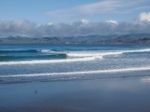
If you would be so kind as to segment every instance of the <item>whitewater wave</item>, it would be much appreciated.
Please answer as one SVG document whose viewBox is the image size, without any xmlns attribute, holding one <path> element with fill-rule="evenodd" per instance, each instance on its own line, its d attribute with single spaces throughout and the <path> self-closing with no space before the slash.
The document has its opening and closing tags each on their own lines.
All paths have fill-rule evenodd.
<svg viewBox="0 0 150 112">
<path fill-rule="evenodd" d="M 42 53 L 56 53 L 54 54 L 58 53 L 59 54 L 61 52 L 57 52 L 53 50 L 47 49 L 40 49 L 42 50 L 38 50 Z"/>
<path fill-rule="evenodd" d="M 63 51 L 63 52 L 58 51 L 60 52 L 57 51 L 46 49 L 39 50 L 43 53 L 57 53 L 55 54 L 63 53 L 67 55 L 69 57 L 85 57 L 100 56 L 115 55 L 119 55 L 125 53 L 130 53 L 139 52 L 137 53 L 144 52 L 150 52 L 150 48 L 144 48 L 146 49 L 141 49 L 129 50 L 125 50 L 111 51 L 103 51 L 105 52 L 99 51 L 71 51 L 67 52 Z"/>
<path fill-rule="evenodd" d="M 74 58 L 89 57 L 102 57 L 112 55 L 117 55 L 115 56 L 122 54 L 122 52 L 71 52 L 66 54 L 68 55 L 66 56 Z"/>
<path fill-rule="evenodd" d="M 67 53 L 67 56 L 70 57 L 91 57 L 96 56 L 96 57 L 100 56 L 101 57 L 113 55 L 116 56 L 126 53 L 131 53 L 138 52 L 136 53 L 145 52 L 150 52 L 150 50 L 148 47 L 147 49 L 143 49 L 129 50 L 114 51 L 101 52 L 97 52 L 99 51 L 95 52 L 90 51 L 92 52 L 85 51 L 87 52 L 79 52 L 81 51 L 75 52 L 71 52 Z"/>
<path fill-rule="evenodd" d="M 136 53 L 145 52 L 150 52 L 150 48 L 146 48 L 144 49 L 127 50 L 113 51 L 103 51 L 105 52 L 99 51 L 78 51 L 62 52 L 58 52 L 50 50 L 44 49 L 39 51 L 44 52 L 48 53 L 48 52 L 52 53 L 52 52 L 57 55 L 58 54 L 62 54 L 66 55 L 67 58 L 65 59 L 61 59 L 45 60 L 38 60 L 22 61 L 14 61 L 0 62 L 0 65 L 10 65 L 25 64 L 41 64 L 56 63 L 64 63 L 85 61 L 91 61 L 97 59 L 102 59 L 106 56 L 119 56 L 125 53 L 131 53 L 138 52 Z"/>
<path fill-rule="evenodd" d="M 0 49 L 0 53 L 36 53 L 40 52 L 43 53 L 58 53 L 54 51 L 55 50 L 45 49 Z"/>
<path fill-rule="evenodd" d="M 14 61 L 4 62 L 0 62 L 0 65 L 17 65 L 20 64 L 18 65 L 29 64 L 43 64 L 58 63 L 65 63 L 72 62 L 76 62 L 81 61 L 79 62 L 84 61 L 90 61 L 96 59 L 93 57 L 89 57 L 85 58 L 81 58 L 69 59 L 61 59 L 47 60 L 39 60 L 25 61 Z"/>
<path fill-rule="evenodd" d="M 99 58 L 97 57 L 103 58 L 105 56 L 112 56 L 110 55 L 116 56 L 126 53 L 131 53 L 138 52 L 136 53 L 145 52 L 150 52 L 150 48 L 144 48 L 146 49 L 142 49 L 128 50 L 122 50 L 118 51 L 120 50 L 116 51 L 102 51 L 104 52 L 100 51 L 74 51 L 64 52 L 66 51 L 62 52 L 59 52 L 51 50 L 45 49 L 41 50 L 42 53 L 52 53 L 59 54 L 63 53 L 67 55 L 67 57 L 76 58 L 91 57 Z"/>
<path fill-rule="evenodd" d="M 125 68 L 115 69 L 103 70 L 99 70 L 85 71 L 70 72 L 53 73 L 40 73 L 28 74 L 24 74 L 10 75 L 0 75 L 0 78 L 9 78 L 13 77 L 11 78 L 20 77 L 34 77 L 49 76 L 65 76 L 80 75 L 85 75 L 100 74 L 101 76 L 101 73 L 108 73 L 106 74 L 113 73 L 120 73 L 125 72 L 144 71 L 150 70 L 150 66 L 146 66 L 144 67 L 139 67 Z M 122 74 L 117 74 L 120 75 Z M 142 73 L 141 75 L 143 75 Z"/>
</svg>

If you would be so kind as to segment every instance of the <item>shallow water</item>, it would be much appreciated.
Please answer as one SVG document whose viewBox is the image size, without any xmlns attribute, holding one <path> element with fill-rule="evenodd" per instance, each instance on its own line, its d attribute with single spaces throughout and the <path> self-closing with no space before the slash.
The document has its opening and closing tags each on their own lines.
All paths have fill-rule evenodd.
<svg viewBox="0 0 150 112">
<path fill-rule="evenodd" d="M 14 84 L 0 84 L 0 91 L 1 89 L 0 96 L 0 111 L 3 112 L 59 112 L 101 112 L 99 111 L 106 112 L 149 112 L 150 110 L 150 77 L 138 78 L 134 78 L 100 79 L 102 80 L 95 79 L 97 80 L 85 80 L 67 81 L 45 82 L 20 83 Z"/>
<path fill-rule="evenodd" d="M 49 80 L 53 79 L 58 80 L 63 79 L 65 80 L 73 78 L 78 78 L 86 77 L 90 74 L 103 74 L 118 72 L 141 71 L 145 71 L 150 70 L 150 46 L 130 45 L 103 45 L 99 46 L 75 45 L 47 45 L 43 44 L 39 45 L 29 45 L 31 44 L 21 45 L 0 45 L 0 82 L 5 83 L 9 82 L 24 81 L 31 81 L 38 79 L 38 81 L 43 80 Z M 111 74 L 110 77 L 111 79 Z"/>
</svg>

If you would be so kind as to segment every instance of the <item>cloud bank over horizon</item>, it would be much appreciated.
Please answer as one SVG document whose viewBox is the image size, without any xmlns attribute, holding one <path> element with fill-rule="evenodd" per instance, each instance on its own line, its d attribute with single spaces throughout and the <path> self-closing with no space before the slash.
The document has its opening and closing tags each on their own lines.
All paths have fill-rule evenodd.
<svg viewBox="0 0 150 112">
<path fill-rule="evenodd" d="M 133 34 L 131 33 L 137 34 L 142 33 L 146 33 L 150 34 L 150 12 L 142 12 L 137 18 L 136 20 L 128 22 L 119 22 L 115 20 L 109 20 L 102 22 L 93 22 L 86 19 L 82 19 L 82 20 L 70 23 L 54 23 L 50 22 L 46 24 L 39 24 L 28 21 L 23 20 L 17 21 L 14 20 L 10 21 L 0 21 L 0 38 L 5 37 L 14 36 L 33 37 L 51 37 L 58 36 L 56 37 L 68 36 L 95 35 L 101 35 L 124 34 Z"/>
</svg>

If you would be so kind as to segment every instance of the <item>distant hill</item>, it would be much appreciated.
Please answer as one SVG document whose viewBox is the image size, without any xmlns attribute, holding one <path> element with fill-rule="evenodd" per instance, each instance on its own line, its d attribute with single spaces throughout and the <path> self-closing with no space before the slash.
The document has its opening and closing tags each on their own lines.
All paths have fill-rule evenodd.
<svg viewBox="0 0 150 112">
<path fill-rule="evenodd" d="M 19 36 L 13 37 L 12 36 L 8 37 L 1 37 L 0 40 L 0 44 L 33 44 L 31 43 L 36 44 L 150 44 L 150 34 L 126 34 L 124 35 L 94 35 L 80 36 L 64 37 L 23 37 Z"/>
</svg>

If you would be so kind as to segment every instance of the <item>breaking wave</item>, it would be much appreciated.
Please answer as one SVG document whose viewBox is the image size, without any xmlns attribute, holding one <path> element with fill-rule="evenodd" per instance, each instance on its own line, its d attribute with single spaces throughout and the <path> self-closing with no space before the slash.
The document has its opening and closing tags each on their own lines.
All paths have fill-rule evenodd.
<svg viewBox="0 0 150 112">
<path fill-rule="evenodd" d="M 79 79 L 88 79 L 88 77 L 91 78 L 91 77 L 96 78 L 103 78 L 101 79 L 110 78 L 116 78 L 121 77 L 119 78 L 126 77 L 141 77 L 148 76 L 150 75 L 149 73 L 147 74 L 138 74 L 137 71 L 148 71 L 150 70 L 150 66 L 146 66 L 144 67 L 140 67 L 124 68 L 117 69 L 101 70 L 85 71 L 68 72 L 54 73 L 42 73 L 26 74 L 9 75 L 0 75 L 0 83 L 15 82 L 20 81 L 18 82 L 22 81 L 20 82 L 27 81 L 43 81 L 58 80 L 62 80 Z M 131 71 L 131 73 L 132 74 L 128 74 L 130 73 Z M 135 72 L 137 73 L 132 73 L 133 72 Z M 126 71 L 127 73 L 125 73 Z"/>
<path fill-rule="evenodd" d="M 46 60 L 37 60 L 38 59 L 35 55 L 36 60 L 32 60 L 22 61 L 8 61 L 0 62 L 0 65 L 8 65 L 25 64 L 40 64 L 57 63 L 66 63 L 70 62 L 85 61 L 91 61 L 97 59 L 102 59 L 106 56 L 119 56 L 126 53 L 135 53 L 146 52 L 150 52 L 150 49 L 149 48 L 145 48 L 145 49 L 126 50 L 110 51 L 102 51 L 104 52 L 100 51 L 76 51 L 64 52 L 66 51 L 58 52 L 46 49 L 44 49 L 40 50 L 40 51 L 40 52 L 44 53 L 49 53 L 51 54 L 44 55 L 40 55 L 39 58 L 43 56 L 44 59 Z M 0 57 L 7 58 L 20 58 L 15 56 L 13 57 L 9 56 L 11 57 L 0 56 Z M 32 50 L 28 50 L 28 52 L 33 51 L 39 52 L 39 51 L 39 50 Z M 54 57 L 56 57 L 56 58 L 49 59 L 47 59 L 45 57 L 49 57 L 49 58 Z M 20 50 L 19 52 L 27 52 L 27 50 L 23 50 L 23 51 Z M 2 50 L 0 51 L 1 53 L 2 51 Z M 29 57 L 29 58 L 33 59 L 30 57 Z M 16 51 L 18 52 L 18 50 Z M 12 52 L 11 50 L 10 52 Z M 57 57 L 59 58 L 57 59 Z"/>
<path fill-rule="evenodd" d="M 89 57 L 96 56 L 94 57 L 98 56 L 105 57 L 103 56 L 116 55 L 116 56 L 126 53 L 132 53 L 137 52 L 135 53 L 146 52 L 150 52 L 150 49 L 148 48 L 146 49 L 142 49 L 132 50 L 128 50 L 114 51 L 100 52 L 96 51 L 98 52 L 86 52 L 88 51 L 84 52 L 71 52 L 67 54 L 67 56 L 72 57 Z"/>
<path fill-rule="evenodd" d="M 62 48 L 61 50 L 58 50 L 52 47 L 53 48 L 47 49 L 43 49 L 43 47 L 38 48 L 34 48 L 30 47 L 30 49 L 26 48 L 28 49 L 22 48 L 24 49 L 18 49 L 19 47 L 15 48 L 17 49 L 1 49 L 0 52 L 0 83 L 19 81 L 21 82 L 26 81 L 32 81 L 36 80 L 40 81 L 51 80 L 55 80 L 64 79 L 64 80 L 76 78 L 81 79 L 84 77 L 89 78 L 98 78 L 96 77 L 103 78 L 121 77 L 126 76 L 124 77 L 137 76 L 145 76 L 145 75 L 149 76 L 150 66 L 150 62 L 149 58 L 150 54 L 150 48 L 143 48 L 143 47 L 139 49 L 137 47 L 133 49 L 134 48 L 108 49 L 101 49 L 91 50 L 87 48 L 87 50 L 74 50 Z"/>
<path fill-rule="evenodd" d="M 0 62 L 0 65 L 14 65 L 21 64 L 19 65 L 26 64 L 41 64 L 56 63 L 66 63 L 70 62 L 85 61 L 90 61 L 96 59 L 93 57 L 86 57 L 88 58 L 83 58 L 69 59 L 60 59 L 46 60 L 38 60 L 24 61 L 14 61 L 4 62 Z"/>
</svg>

